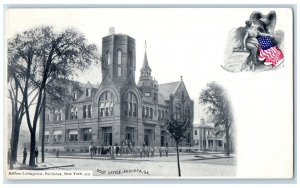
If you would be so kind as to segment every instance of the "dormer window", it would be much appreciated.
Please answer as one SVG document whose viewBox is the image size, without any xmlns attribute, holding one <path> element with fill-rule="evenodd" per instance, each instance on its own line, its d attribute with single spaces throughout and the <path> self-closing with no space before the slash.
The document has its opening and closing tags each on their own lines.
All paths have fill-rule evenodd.
<svg viewBox="0 0 300 188">
<path fill-rule="evenodd" d="M 86 91 L 86 97 L 90 97 L 91 95 L 91 88 L 87 88 Z"/>
<path fill-rule="evenodd" d="M 73 100 L 77 100 L 77 93 L 75 92 L 72 93 Z"/>
</svg>

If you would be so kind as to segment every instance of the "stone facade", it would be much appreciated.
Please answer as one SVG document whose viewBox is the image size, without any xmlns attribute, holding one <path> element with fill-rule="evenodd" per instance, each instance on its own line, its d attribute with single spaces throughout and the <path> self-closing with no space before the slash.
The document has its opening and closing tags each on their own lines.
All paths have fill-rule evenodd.
<svg viewBox="0 0 300 188">
<path fill-rule="evenodd" d="M 72 90 L 72 97 L 66 100 L 65 105 L 56 105 L 51 110 L 47 108 L 46 117 L 45 140 L 45 149 L 49 151 L 58 149 L 67 151 L 86 152 L 91 144 L 108 146 L 114 144 L 120 145 L 125 142 L 129 142 L 133 145 L 138 146 L 146 145 L 151 146 L 173 146 L 174 142 L 170 138 L 164 125 L 164 121 L 171 113 L 178 117 L 184 115 L 188 115 L 191 121 L 190 127 L 187 133 L 187 139 L 181 146 L 192 146 L 193 139 L 192 126 L 194 110 L 193 102 L 190 98 L 184 83 L 182 79 L 177 82 L 168 83 L 159 85 L 157 81 L 152 78 L 151 73 L 152 71 L 148 63 L 146 49 L 143 65 L 140 71 L 140 77 L 137 85 L 135 81 L 136 59 L 135 40 L 128 35 L 118 34 L 112 34 L 102 38 L 102 52 L 103 56 L 102 71 L 102 81 L 99 87 L 89 83 L 85 84 L 79 83 L 79 88 Z"/>
</svg>

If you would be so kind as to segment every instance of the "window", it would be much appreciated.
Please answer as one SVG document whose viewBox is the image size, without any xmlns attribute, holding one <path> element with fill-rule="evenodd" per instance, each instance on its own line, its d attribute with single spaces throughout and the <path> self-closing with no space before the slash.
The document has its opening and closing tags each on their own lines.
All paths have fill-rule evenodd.
<svg viewBox="0 0 300 188">
<path fill-rule="evenodd" d="M 53 133 L 53 137 L 54 143 L 56 143 L 61 142 L 62 134 L 62 130 L 55 130 Z"/>
<path fill-rule="evenodd" d="M 132 103 L 129 103 L 129 116 L 132 116 Z"/>
<path fill-rule="evenodd" d="M 87 106 L 85 104 L 83 107 L 83 119 L 86 119 L 87 115 L 87 112 L 86 114 L 87 110 Z"/>
<path fill-rule="evenodd" d="M 133 107 L 134 112 L 133 110 L 133 116 L 136 117 L 137 117 L 137 105 L 138 104 L 134 103 L 134 109 Z"/>
<path fill-rule="evenodd" d="M 49 141 L 49 131 L 45 131 L 45 135 L 44 139 L 45 138 L 44 140 L 47 144 Z"/>
<path fill-rule="evenodd" d="M 146 107 L 146 118 L 150 117 L 149 116 L 149 107 Z"/>
<path fill-rule="evenodd" d="M 74 112 L 74 108 L 71 108 L 70 113 L 70 120 L 73 120 L 74 118 L 74 114 L 75 116 Z"/>
<path fill-rule="evenodd" d="M 125 116 L 136 117 L 137 117 L 137 99 L 136 95 L 132 92 L 128 92 L 124 97 L 125 103 L 124 102 L 125 107 L 124 105 L 125 111 Z"/>
<path fill-rule="evenodd" d="M 118 77 L 121 77 L 122 75 L 121 71 L 122 71 L 121 67 L 118 67 L 117 71 L 118 70 L 117 74 L 118 72 Z"/>
<path fill-rule="evenodd" d="M 90 97 L 91 95 L 91 88 L 87 88 L 86 91 L 86 97 Z"/>
<path fill-rule="evenodd" d="M 74 109 L 75 116 L 74 114 L 74 119 L 76 119 L 77 121 L 78 117 L 78 108 L 76 106 Z"/>
<path fill-rule="evenodd" d="M 145 116 L 145 106 L 143 106 L 142 109 L 142 118 L 146 117 Z"/>
<path fill-rule="evenodd" d="M 68 131 L 68 140 L 71 141 L 78 141 L 78 130 L 76 129 L 72 129 Z"/>
<path fill-rule="evenodd" d="M 150 92 L 146 92 L 145 95 L 147 97 L 151 96 L 151 93 Z"/>
<path fill-rule="evenodd" d="M 125 116 L 129 115 L 128 114 L 128 102 L 125 102 L 124 109 L 125 107 L 124 112 L 125 110 Z"/>
<path fill-rule="evenodd" d="M 106 91 L 102 93 L 99 99 L 99 109 L 98 114 L 99 112 L 99 117 L 113 116 L 113 108 L 114 104 L 113 99 L 113 93 L 109 92 L 110 91 Z M 90 105 L 91 106 L 87 108 L 90 108 L 90 111 L 92 111 L 92 106 Z"/>
<path fill-rule="evenodd" d="M 87 108 L 87 114 L 88 118 L 91 118 L 92 110 L 92 105 L 88 105 Z"/>
<path fill-rule="evenodd" d="M 175 107 L 175 111 L 176 119 L 180 119 L 181 115 L 181 108 L 179 107 Z"/>
<path fill-rule="evenodd" d="M 92 129 L 90 128 L 84 128 L 86 129 L 82 129 L 82 140 L 85 141 L 91 141 L 92 139 Z"/>
<path fill-rule="evenodd" d="M 57 122 L 62 121 L 62 109 L 58 109 L 60 110 L 55 110 L 55 119 Z"/>
<path fill-rule="evenodd" d="M 72 93 L 73 100 L 77 100 L 77 93 L 75 92 Z"/>
<path fill-rule="evenodd" d="M 118 64 L 121 64 L 122 62 L 121 57 L 122 59 L 122 54 L 121 50 L 118 50 Z"/>
<path fill-rule="evenodd" d="M 83 108 L 83 119 L 90 118 L 91 118 L 92 110 L 92 105 L 84 105 Z"/>
<path fill-rule="evenodd" d="M 194 130 L 194 135 L 197 135 L 197 130 Z"/>
<path fill-rule="evenodd" d="M 150 108 L 150 119 L 153 119 L 153 110 L 154 109 Z"/>
</svg>

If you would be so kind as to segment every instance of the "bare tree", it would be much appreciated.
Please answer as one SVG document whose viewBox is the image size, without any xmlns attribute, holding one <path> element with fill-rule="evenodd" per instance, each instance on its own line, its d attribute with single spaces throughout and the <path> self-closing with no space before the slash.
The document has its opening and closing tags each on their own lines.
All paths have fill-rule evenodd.
<svg viewBox="0 0 300 188">
<path fill-rule="evenodd" d="M 223 88 L 219 85 L 214 82 L 211 82 L 207 84 L 207 88 L 201 91 L 199 99 L 201 104 L 207 105 L 207 111 L 213 115 L 215 121 L 214 125 L 217 131 L 214 133 L 217 135 L 225 133 L 226 141 L 225 149 L 227 157 L 228 156 L 230 155 L 230 132 L 232 125 L 233 118 L 232 114 L 231 107 L 226 94 Z"/>
<path fill-rule="evenodd" d="M 60 33 L 55 33 L 52 27 L 43 27 L 45 26 L 31 29 L 17 35 L 8 42 L 8 56 L 18 60 L 16 62 L 24 67 L 23 71 L 20 74 L 24 75 L 24 85 L 21 84 L 17 78 L 16 81 L 24 99 L 24 106 L 28 128 L 30 133 L 30 155 L 29 166 L 35 166 L 35 157 L 34 152 L 36 145 L 36 130 L 39 117 L 43 107 L 43 98 L 46 86 L 55 80 L 60 79 L 68 79 L 74 75 L 78 69 L 83 70 L 94 62 L 99 62 L 100 58 L 95 45 L 88 45 L 84 35 L 73 29 L 67 29 Z M 34 112 L 32 116 L 30 109 L 29 111 L 30 104 L 29 97 L 31 85 L 36 86 L 37 90 L 36 89 L 37 96 L 33 110 Z"/>
<path fill-rule="evenodd" d="M 8 97 L 11 101 L 11 110 L 12 118 L 11 127 L 10 150 L 11 148 L 10 157 L 10 169 L 13 169 L 13 165 L 17 160 L 17 155 L 19 139 L 20 129 L 21 124 L 23 118 L 25 114 L 25 108 L 24 97 L 21 92 L 21 88 L 24 87 L 25 76 L 24 72 L 25 68 L 23 64 L 19 62 L 21 57 L 16 55 L 12 56 L 11 49 L 8 49 L 8 83 L 9 87 L 8 88 L 8 92 L 9 96 Z M 35 92 L 37 88 L 31 84 L 30 89 L 28 96 L 30 99 L 29 106 L 32 105 L 37 96 L 36 92 Z"/>
<path fill-rule="evenodd" d="M 168 119 L 165 120 L 165 124 L 170 135 L 172 139 L 174 139 L 176 145 L 177 159 L 178 172 L 179 178 L 181 175 L 180 163 L 179 158 L 179 151 L 178 147 L 181 141 L 183 141 L 186 137 L 186 135 L 185 134 L 188 128 L 189 124 L 189 119 L 185 116 L 181 118 L 177 119 L 176 117 L 175 119 L 173 115 L 170 115 Z"/>
</svg>

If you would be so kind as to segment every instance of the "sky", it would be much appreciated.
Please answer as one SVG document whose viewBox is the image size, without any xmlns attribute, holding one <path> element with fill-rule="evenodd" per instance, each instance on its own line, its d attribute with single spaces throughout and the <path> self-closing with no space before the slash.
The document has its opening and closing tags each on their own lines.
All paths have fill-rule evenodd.
<svg viewBox="0 0 300 188">
<path fill-rule="evenodd" d="M 16 34 L 30 28 L 42 25 L 52 25 L 58 32 L 68 28 L 73 28 L 77 29 L 84 34 L 90 43 L 96 44 L 101 52 L 102 37 L 108 35 L 109 31 L 109 27 L 114 27 L 116 33 L 126 34 L 136 39 L 136 83 L 138 81 L 145 51 L 144 45 L 147 40 L 147 53 L 149 64 L 152 69 L 152 76 L 157 80 L 159 84 L 177 81 L 179 81 L 182 76 L 189 93 L 195 104 L 195 116 L 194 123 L 199 123 L 200 118 L 204 116 L 198 103 L 199 94 L 208 82 L 213 81 L 223 80 L 220 75 L 225 74 L 220 65 L 223 64 L 223 56 L 228 32 L 232 29 L 237 27 L 244 26 L 244 22 L 248 19 L 254 9 L 183 9 L 173 9 L 175 8 L 165 9 L 160 8 L 152 9 L 129 9 L 111 9 L 104 8 L 100 9 L 8 9 L 6 13 L 6 31 L 7 38 L 11 38 Z M 101 83 L 101 70 L 100 66 L 94 66 L 89 69 L 79 73 L 76 79 L 82 82 Z M 263 13 L 267 14 L 271 9 L 262 9 Z M 279 24 L 282 17 L 278 16 L 278 24 Z"/>
<path fill-rule="evenodd" d="M 108 35 L 109 27 L 114 26 L 116 33 L 127 34 L 136 39 L 136 77 L 138 82 L 140 69 L 142 65 L 144 54 L 144 44 L 147 40 L 147 55 L 149 64 L 152 70 L 152 76 L 160 83 L 179 81 L 181 75 L 194 104 L 194 123 L 198 123 L 203 115 L 198 100 L 201 90 L 205 88 L 206 83 L 216 81 L 225 88 L 232 105 L 234 117 L 234 123 L 239 157 L 238 164 L 238 171 L 239 177 L 288 177 L 292 168 L 293 144 L 293 32 L 293 15 L 290 9 L 253 9 L 191 8 L 187 9 L 165 8 L 131 9 L 119 8 L 113 9 L 103 8 L 101 9 L 8 9 L 5 13 L 5 32 L 6 38 L 11 38 L 17 33 L 36 26 L 45 25 L 53 25 L 58 32 L 69 27 L 76 28 L 84 34 L 90 43 L 94 43 L 101 49 L 102 37 Z M 275 71 L 267 71 L 259 73 L 243 72 L 234 74 L 223 70 L 221 66 L 224 61 L 224 51 L 228 33 L 231 29 L 244 26 L 251 13 L 258 10 L 265 14 L 272 10 L 276 10 L 277 16 L 276 30 L 284 30 L 284 47 L 283 51 L 285 58 L 283 68 Z M 85 82 L 89 81 L 93 83 L 101 82 L 101 72 L 100 67 L 93 67 L 78 75 L 78 80 Z M 251 157 L 255 154 L 260 157 Z"/>
</svg>

